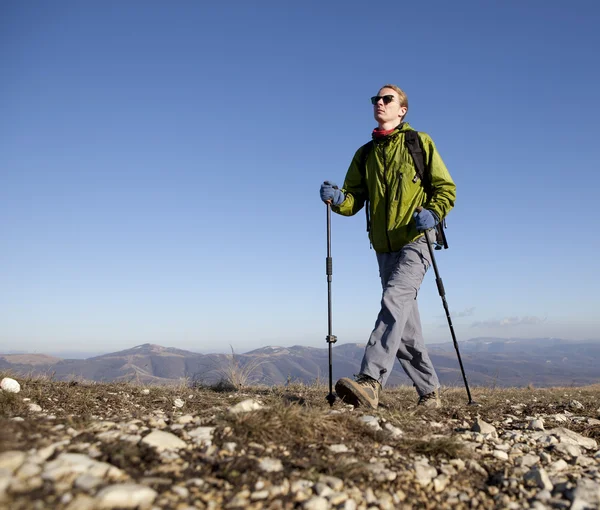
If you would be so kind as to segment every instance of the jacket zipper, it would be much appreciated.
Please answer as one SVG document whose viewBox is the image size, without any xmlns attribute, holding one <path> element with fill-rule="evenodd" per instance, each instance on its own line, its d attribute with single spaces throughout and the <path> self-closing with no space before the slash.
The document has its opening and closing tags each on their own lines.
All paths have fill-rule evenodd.
<svg viewBox="0 0 600 510">
<path fill-rule="evenodd" d="M 389 236 L 388 226 L 389 224 L 389 198 L 387 178 L 387 164 L 386 147 L 384 144 L 382 148 L 383 150 L 383 158 L 384 172 L 383 172 L 385 191 L 385 199 L 386 221 L 385 227 L 386 233 L 386 237 L 388 245 L 388 248 L 390 252 L 392 251 L 391 242 Z"/>
<path fill-rule="evenodd" d="M 398 186 L 396 191 L 395 200 L 395 201 L 399 201 L 400 199 L 401 190 L 402 180 L 402 173 L 399 173 L 398 180 Z"/>
</svg>

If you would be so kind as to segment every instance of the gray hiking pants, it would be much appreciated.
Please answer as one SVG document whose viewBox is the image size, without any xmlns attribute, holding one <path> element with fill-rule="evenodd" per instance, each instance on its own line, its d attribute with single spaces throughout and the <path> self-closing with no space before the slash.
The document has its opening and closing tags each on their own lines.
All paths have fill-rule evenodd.
<svg viewBox="0 0 600 510">
<path fill-rule="evenodd" d="M 376 253 L 383 290 L 380 311 L 366 347 L 361 366 L 361 374 L 365 374 L 381 382 L 384 387 L 397 357 L 402 367 L 414 384 L 420 397 L 432 392 L 439 387 L 438 378 L 427 352 L 423 337 L 417 302 L 417 294 L 431 260 L 426 241 L 424 236 L 405 246 L 399 251 L 387 253 Z"/>
</svg>

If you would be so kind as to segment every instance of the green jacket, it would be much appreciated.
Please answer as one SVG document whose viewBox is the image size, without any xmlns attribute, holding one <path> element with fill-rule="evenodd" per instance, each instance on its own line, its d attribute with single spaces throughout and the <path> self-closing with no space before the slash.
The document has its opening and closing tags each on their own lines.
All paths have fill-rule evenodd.
<svg viewBox="0 0 600 510">
<path fill-rule="evenodd" d="M 404 132 L 412 128 L 407 123 L 403 123 L 392 133 L 384 138 L 376 138 L 366 161 L 366 174 L 364 179 L 360 170 L 363 147 L 359 148 L 355 154 L 348 170 L 342 190 L 346 199 L 338 206 L 332 206 L 332 210 L 340 215 L 351 216 L 361 210 L 368 197 L 371 217 L 369 238 L 376 252 L 387 252 L 398 251 L 405 245 L 419 238 L 423 233 L 416 230 L 413 215 L 417 207 L 421 206 L 434 212 L 441 221 L 454 206 L 456 187 L 431 138 L 425 133 L 419 132 L 426 167 L 425 172 L 431 176 L 431 196 L 427 196 L 420 180 L 413 182 L 416 173 L 412 157 L 404 142 Z"/>
</svg>

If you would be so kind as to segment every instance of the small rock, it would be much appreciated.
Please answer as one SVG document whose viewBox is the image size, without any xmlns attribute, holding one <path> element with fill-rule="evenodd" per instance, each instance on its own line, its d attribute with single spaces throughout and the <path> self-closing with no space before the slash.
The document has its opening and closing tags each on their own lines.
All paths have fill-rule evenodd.
<svg viewBox="0 0 600 510">
<path fill-rule="evenodd" d="M 403 432 L 400 428 L 396 427 L 390 423 L 386 422 L 383 427 L 383 429 L 390 433 L 391 437 L 395 439 L 402 437 L 403 433 Z"/>
<path fill-rule="evenodd" d="M 450 480 L 448 476 L 444 474 L 442 474 L 433 479 L 434 489 L 436 493 L 440 493 L 440 492 L 444 491 Z"/>
<path fill-rule="evenodd" d="M 233 406 L 229 408 L 229 412 L 234 414 L 262 409 L 264 406 L 252 399 L 246 399 Z"/>
<path fill-rule="evenodd" d="M 119 480 L 126 477 L 125 473 L 116 467 L 105 462 L 99 462 L 83 454 L 75 453 L 62 453 L 54 460 L 45 464 L 42 478 L 53 482 L 64 481 L 69 484 L 78 476 L 82 474 L 88 474 L 102 478 L 108 478 L 114 480 Z"/>
<path fill-rule="evenodd" d="M 153 430 L 152 432 L 144 437 L 141 442 L 148 445 L 156 448 L 159 450 L 172 450 L 186 447 L 186 443 L 172 433 L 159 430 Z"/>
<path fill-rule="evenodd" d="M 233 442 L 227 442 L 223 444 L 223 449 L 228 452 L 230 453 L 234 453 L 237 447 L 237 443 Z"/>
<path fill-rule="evenodd" d="M 597 443 L 594 439 L 583 436 L 577 433 L 565 428 L 559 427 L 547 431 L 548 434 L 551 434 L 558 438 L 560 443 L 572 444 L 576 445 L 581 446 L 587 449 L 597 449 Z"/>
<path fill-rule="evenodd" d="M 449 463 L 450 463 L 450 465 L 454 467 L 459 471 L 461 471 L 465 469 L 465 462 L 461 459 L 451 459 Z"/>
<path fill-rule="evenodd" d="M 558 443 L 553 446 L 552 451 L 563 456 L 567 458 L 576 458 L 582 455 L 582 452 L 580 447 L 576 445 L 572 444 L 564 443 Z"/>
<path fill-rule="evenodd" d="M 571 493 L 566 495 L 573 501 L 571 508 L 578 508 L 582 509 L 595 508 L 600 508 L 600 485 L 596 481 L 585 478 L 581 478 L 577 482 L 576 486 Z"/>
<path fill-rule="evenodd" d="M 269 491 L 265 489 L 262 490 L 253 492 L 250 494 L 250 498 L 252 501 L 256 501 L 265 500 L 269 497 Z"/>
<path fill-rule="evenodd" d="M 486 470 L 475 460 L 471 459 L 469 459 L 466 464 L 468 468 L 476 472 L 485 476 L 489 475 L 488 474 Z"/>
<path fill-rule="evenodd" d="M 576 410 L 580 410 L 585 408 L 584 407 L 582 403 L 576 400 L 571 400 L 569 403 L 569 408 Z"/>
<path fill-rule="evenodd" d="M 500 460 L 508 460 L 509 457 L 507 452 L 500 450 L 496 449 L 492 452 L 492 456 Z"/>
<path fill-rule="evenodd" d="M 264 458 L 259 460 L 258 464 L 260 469 L 266 472 L 279 472 L 283 470 L 283 466 L 281 460 L 272 458 Z"/>
<path fill-rule="evenodd" d="M 382 430 L 378 420 L 375 416 L 366 415 L 360 417 L 360 421 L 367 425 L 369 427 L 376 431 L 381 430 Z"/>
<path fill-rule="evenodd" d="M 140 392 L 144 395 L 148 395 L 150 392 L 150 390 L 148 389 L 144 389 Z"/>
<path fill-rule="evenodd" d="M 76 479 L 74 485 L 77 488 L 87 492 L 91 492 L 98 487 L 104 483 L 103 479 L 99 477 L 87 474 L 83 474 Z"/>
<path fill-rule="evenodd" d="M 183 425 L 191 423 L 194 421 L 194 417 L 193 416 L 188 414 L 189 415 L 185 415 L 181 416 L 176 420 L 178 424 L 182 424 Z"/>
<path fill-rule="evenodd" d="M 350 451 L 348 447 L 346 445 L 342 444 L 335 444 L 329 446 L 330 451 L 334 452 L 335 453 L 345 453 Z"/>
<path fill-rule="evenodd" d="M 30 412 L 40 412 L 42 411 L 42 407 L 39 405 L 34 403 L 30 403 L 28 407 Z"/>
<path fill-rule="evenodd" d="M 542 468 L 533 468 L 524 475 L 524 479 L 528 484 L 536 486 L 543 490 L 547 490 L 552 491 L 553 485 L 546 471 Z"/>
<path fill-rule="evenodd" d="M 525 468 L 530 468 L 540 462 L 540 458 L 536 455 L 532 454 L 526 454 L 517 461 L 519 462 L 515 462 L 516 464 L 521 466 Z"/>
<path fill-rule="evenodd" d="M 534 419 L 529 422 L 527 426 L 527 429 L 531 430 L 542 431 L 544 430 L 544 420 L 542 419 Z"/>
<path fill-rule="evenodd" d="M 414 463 L 415 477 L 418 483 L 423 487 L 427 486 L 438 473 L 435 467 L 431 466 L 425 461 L 418 461 Z"/>
<path fill-rule="evenodd" d="M 7 377 L 4 377 L 0 383 L 0 388 L 5 391 L 8 392 L 12 393 L 16 393 L 20 392 L 21 388 L 19 383 L 15 380 L 11 378 Z"/>
<path fill-rule="evenodd" d="M 184 400 L 178 398 L 174 400 L 173 405 L 177 408 L 182 408 L 185 404 Z"/>
<path fill-rule="evenodd" d="M 212 440 L 215 427 L 198 427 L 188 432 L 189 436 L 193 438 L 195 442 L 199 443 L 203 443 L 208 445 L 212 444 Z"/>
<path fill-rule="evenodd" d="M 175 486 L 171 487 L 171 490 L 181 498 L 186 500 L 189 496 L 189 491 L 190 490 L 185 487 L 179 486 Z"/>
<path fill-rule="evenodd" d="M 344 481 L 338 477 L 327 475 L 322 475 L 319 477 L 319 481 L 326 484 L 330 487 L 335 491 L 339 492 L 343 490 L 344 485 Z"/>
<path fill-rule="evenodd" d="M 493 437 L 497 437 L 497 432 L 495 427 L 479 418 L 478 417 L 471 427 L 471 431 L 477 432 L 481 434 L 489 434 Z"/>
<path fill-rule="evenodd" d="M 326 510 L 330 508 L 328 500 L 326 498 L 319 496 L 314 496 L 304 502 L 302 507 L 306 510 Z"/>
<path fill-rule="evenodd" d="M 0 469 L 6 469 L 11 475 L 18 469 L 23 465 L 28 455 L 24 452 L 16 450 L 11 450 L 0 454 Z"/>
<path fill-rule="evenodd" d="M 134 509 L 140 507 L 148 507 L 153 503 L 157 496 L 157 492 L 150 488 L 142 485 L 134 484 L 121 484 L 109 486 L 101 490 L 96 497 L 98 508 L 103 509 Z"/>
<path fill-rule="evenodd" d="M 555 421 L 559 423 L 565 423 L 569 421 L 569 418 L 564 414 L 556 414 L 551 416 L 551 418 Z"/>
</svg>

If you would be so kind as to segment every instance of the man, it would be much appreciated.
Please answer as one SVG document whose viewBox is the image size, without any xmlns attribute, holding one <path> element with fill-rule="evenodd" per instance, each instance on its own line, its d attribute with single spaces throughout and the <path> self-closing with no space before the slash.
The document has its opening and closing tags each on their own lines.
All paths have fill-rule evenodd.
<svg viewBox="0 0 600 510">
<path fill-rule="evenodd" d="M 378 408 L 380 390 L 384 387 L 397 357 L 406 373 L 412 380 L 419 396 L 418 404 L 427 407 L 440 407 L 439 382 L 425 346 L 416 298 L 420 286 L 431 261 L 425 236 L 434 234 L 430 230 L 443 220 L 455 204 L 455 185 L 432 140 L 426 133 L 418 132 L 419 142 L 424 154 L 426 185 L 419 179 L 412 156 L 405 143 L 406 132 L 413 129 L 404 120 L 408 110 L 407 95 L 396 85 L 385 85 L 371 100 L 378 126 L 372 133 L 373 143 L 363 146 L 356 152 L 347 173 L 342 189 L 326 180 L 321 187 L 320 195 L 323 202 L 330 203 L 334 212 L 347 216 L 356 215 L 368 199 L 370 219 L 369 238 L 376 253 L 383 290 L 380 311 L 366 347 L 359 373 L 355 379 L 343 378 L 336 383 L 336 394 L 351 405 Z"/>
</svg>

